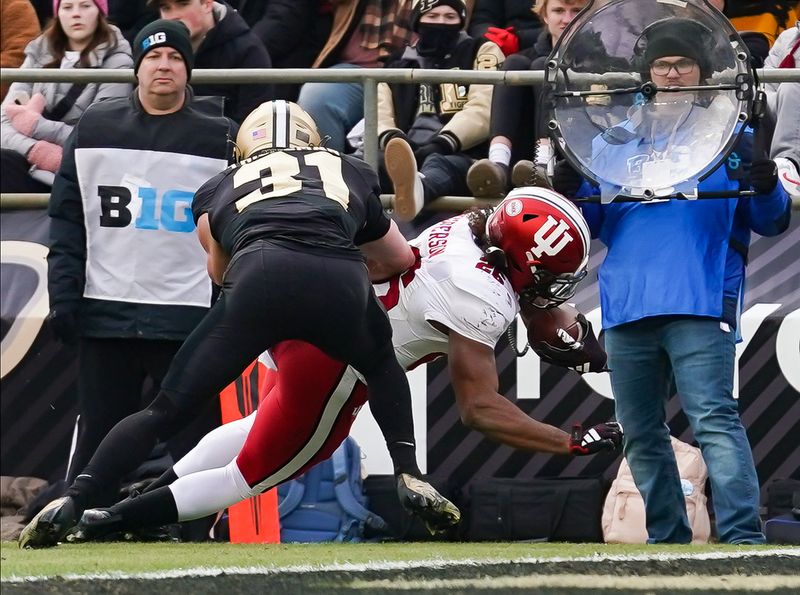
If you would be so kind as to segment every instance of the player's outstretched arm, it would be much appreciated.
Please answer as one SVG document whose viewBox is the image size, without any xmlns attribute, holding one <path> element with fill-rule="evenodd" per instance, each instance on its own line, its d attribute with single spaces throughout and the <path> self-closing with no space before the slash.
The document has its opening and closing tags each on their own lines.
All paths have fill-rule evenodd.
<svg viewBox="0 0 800 595">
<path fill-rule="evenodd" d="M 498 392 L 498 379 L 494 351 L 486 345 L 470 339 L 449 330 L 449 370 L 462 422 L 493 440 L 525 451 L 569 454 L 570 435 L 560 429 L 533 419 Z"/>
<path fill-rule="evenodd" d="M 411 248 L 394 221 L 391 221 L 389 231 L 380 239 L 362 244 L 359 247 L 366 258 L 369 270 L 370 280 L 374 282 L 386 280 L 405 271 L 415 263 L 415 256 Z"/>
</svg>

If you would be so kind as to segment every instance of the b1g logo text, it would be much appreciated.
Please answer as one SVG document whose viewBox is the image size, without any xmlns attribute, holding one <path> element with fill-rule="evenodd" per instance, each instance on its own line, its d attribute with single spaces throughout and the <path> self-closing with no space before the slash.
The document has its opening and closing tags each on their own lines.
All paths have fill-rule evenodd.
<svg viewBox="0 0 800 595">
<path fill-rule="evenodd" d="M 144 39 L 141 43 L 142 49 L 146 49 L 152 45 L 166 42 L 166 32 L 157 32 Z"/>
<path fill-rule="evenodd" d="M 131 205 L 134 199 L 129 188 L 122 186 L 112 186 L 102 185 L 97 187 L 100 201 L 100 227 L 128 227 L 132 222 L 137 229 L 156 230 L 160 229 L 173 232 L 194 232 L 195 226 L 191 212 L 193 192 L 172 189 L 164 192 L 159 201 L 156 188 L 138 187 L 137 203 L 132 210 Z M 138 211 L 138 217 L 133 221 L 134 211 Z"/>
</svg>

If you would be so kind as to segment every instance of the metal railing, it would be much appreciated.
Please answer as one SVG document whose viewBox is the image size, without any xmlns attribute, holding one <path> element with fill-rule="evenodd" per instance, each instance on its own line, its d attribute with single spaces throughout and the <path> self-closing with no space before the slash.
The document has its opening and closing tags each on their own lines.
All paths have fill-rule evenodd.
<svg viewBox="0 0 800 595">
<path fill-rule="evenodd" d="M 400 83 L 441 83 L 509 85 L 541 85 L 544 81 L 544 71 L 479 71 L 423 69 L 386 69 L 382 68 L 334 69 L 200 69 L 192 70 L 192 83 L 260 84 L 267 83 L 273 84 L 319 82 L 360 82 L 364 90 L 364 160 L 374 168 L 378 166 L 378 141 L 377 86 L 379 82 Z M 120 82 L 137 84 L 132 69 L 26 69 L 0 68 L 0 82 L 73 82 L 78 83 L 101 82 Z M 761 69 L 757 71 L 760 81 L 769 83 L 800 82 L 800 68 L 788 69 Z M 35 208 L 35 204 L 42 205 L 42 195 L 4 194 L 0 198 L 0 209 L 21 208 Z M 444 210 L 457 210 L 462 204 L 467 206 L 476 204 L 472 197 L 442 197 L 428 206 Z M 602 80 L 605 75 L 584 75 Z M 795 203 L 793 208 L 800 209 L 800 204 Z M 485 203 L 497 202 L 489 199 Z M 31 196 L 29 203 L 25 196 Z M 383 196 L 385 205 L 388 199 Z"/>
</svg>

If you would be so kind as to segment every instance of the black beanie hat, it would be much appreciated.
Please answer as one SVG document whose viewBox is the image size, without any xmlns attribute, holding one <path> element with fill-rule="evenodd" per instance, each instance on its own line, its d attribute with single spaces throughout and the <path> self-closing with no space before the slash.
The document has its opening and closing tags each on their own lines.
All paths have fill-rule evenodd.
<svg viewBox="0 0 800 595">
<path fill-rule="evenodd" d="M 707 73 L 709 66 L 709 61 L 713 43 L 713 35 L 710 29 L 700 23 L 687 19 L 674 17 L 657 21 L 645 28 L 637 42 L 636 46 L 639 52 L 643 52 L 644 63 L 648 66 L 656 59 L 666 56 L 683 56 L 691 59 L 698 63 L 702 72 Z"/>
<path fill-rule="evenodd" d="M 439 6 L 449 6 L 455 10 L 459 15 L 462 28 L 466 20 L 466 5 L 464 0 L 416 0 L 412 9 L 411 22 L 411 27 L 412 31 L 417 31 L 420 18 L 422 15 Z"/>
<path fill-rule="evenodd" d="M 144 55 L 149 51 L 156 48 L 166 46 L 177 50 L 183 58 L 187 72 L 187 80 L 190 79 L 194 61 L 194 54 L 191 44 L 190 33 L 185 24 L 180 21 L 174 20 L 159 19 L 146 25 L 137 35 L 133 43 L 134 71 L 136 75 Z"/>
</svg>

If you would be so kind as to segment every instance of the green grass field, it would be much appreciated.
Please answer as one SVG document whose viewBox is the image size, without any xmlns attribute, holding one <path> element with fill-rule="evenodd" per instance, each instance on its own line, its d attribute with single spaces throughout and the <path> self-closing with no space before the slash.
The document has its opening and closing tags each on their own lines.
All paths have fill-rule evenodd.
<svg viewBox="0 0 800 595">
<path fill-rule="evenodd" d="M 48 577 L 119 572 L 124 574 L 196 568 L 238 568 L 259 567 L 278 568 L 303 565 L 318 566 L 336 564 L 362 564 L 372 562 L 430 560 L 493 560 L 506 561 L 523 558 L 579 557 L 599 555 L 628 555 L 665 553 L 742 552 L 742 547 L 720 545 L 688 546 L 661 546 L 539 543 L 421 543 L 300 544 L 144 543 L 103 543 L 69 544 L 43 550 L 19 550 L 16 543 L 4 542 L 0 548 L 2 560 L 0 575 L 4 580 L 13 577 Z M 767 548 L 747 547 L 755 551 Z M 800 548 L 793 549 L 800 555 Z"/>
</svg>

